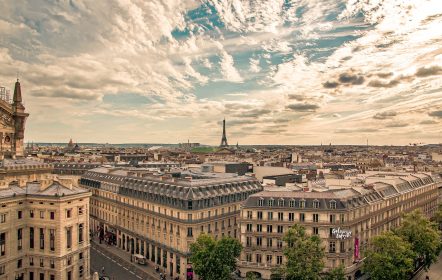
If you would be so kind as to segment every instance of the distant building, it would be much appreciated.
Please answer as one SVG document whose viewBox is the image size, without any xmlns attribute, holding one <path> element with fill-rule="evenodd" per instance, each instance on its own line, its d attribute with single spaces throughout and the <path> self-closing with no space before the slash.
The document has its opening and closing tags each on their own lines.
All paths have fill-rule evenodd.
<svg viewBox="0 0 442 280">
<path fill-rule="evenodd" d="M 286 184 L 299 183 L 305 183 L 307 182 L 306 175 L 304 174 L 296 174 L 290 173 L 292 174 L 288 174 L 269 176 L 264 176 L 263 179 L 263 184 L 273 184 L 277 186 L 286 186 Z"/>
<path fill-rule="evenodd" d="M 188 142 L 186 143 L 179 143 L 179 147 L 183 149 L 189 149 L 197 147 L 200 147 L 200 143 L 194 143 Z"/>
<path fill-rule="evenodd" d="M 102 163 L 86 163 L 82 162 L 78 163 L 64 162 L 58 162 L 60 163 L 55 163 L 53 164 L 54 168 L 53 174 L 68 175 L 77 175 L 79 176 L 83 174 L 88 170 L 96 168 L 102 165 L 100 164 Z"/>
<path fill-rule="evenodd" d="M 244 162 L 240 163 L 236 162 L 210 162 L 206 164 L 208 165 L 212 165 L 213 167 L 213 172 L 222 173 L 233 173 L 239 175 L 246 175 L 244 174 L 249 173 L 253 172 L 253 164 Z"/>
<path fill-rule="evenodd" d="M 81 149 L 79 145 L 77 144 L 79 143 L 74 144 L 72 138 L 71 138 L 68 144 L 64 149 L 64 152 L 67 153 L 76 153 L 80 152 Z"/>
</svg>

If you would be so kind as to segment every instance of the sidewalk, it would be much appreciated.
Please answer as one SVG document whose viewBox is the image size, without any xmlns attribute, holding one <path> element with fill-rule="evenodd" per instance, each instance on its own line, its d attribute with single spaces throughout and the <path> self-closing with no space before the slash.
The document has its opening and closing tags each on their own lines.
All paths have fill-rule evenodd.
<svg viewBox="0 0 442 280">
<path fill-rule="evenodd" d="M 100 244 L 97 237 L 94 237 L 91 241 L 91 246 L 98 249 L 110 255 L 114 258 L 120 261 L 125 263 L 135 272 L 139 275 L 143 276 L 143 279 L 149 279 L 155 280 L 159 279 L 159 272 L 156 272 L 154 266 L 148 262 L 148 265 L 141 265 L 131 262 L 131 254 L 114 246 L 111 246 L 104 243 Z M 170 276 L 166 276 L 166 279 L 171 279 Z M 162 267 L 160 267 L 160 272 L 162 271 Z"/>
</svg>

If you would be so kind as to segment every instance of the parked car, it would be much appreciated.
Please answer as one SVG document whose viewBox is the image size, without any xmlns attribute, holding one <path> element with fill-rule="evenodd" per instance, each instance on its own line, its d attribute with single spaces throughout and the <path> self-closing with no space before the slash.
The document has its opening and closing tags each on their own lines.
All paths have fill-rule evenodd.
<svg viewBox="0 0 442 280">
<path fill-rule="evenodd" d="M 139 264 L 143 265 L 147 265 L 147 261 L 145 257 L 143 255 L 137 254 L 133 254 L 132 257 L 132 261 Z"/>
</svg>

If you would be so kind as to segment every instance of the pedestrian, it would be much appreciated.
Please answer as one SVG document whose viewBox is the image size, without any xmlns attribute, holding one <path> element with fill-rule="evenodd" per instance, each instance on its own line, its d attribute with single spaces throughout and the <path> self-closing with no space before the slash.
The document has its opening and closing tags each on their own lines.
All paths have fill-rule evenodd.
<svg viewBox="0 0 442 280">
<path fill-rule="evenodd" d="M 101 270 L 102 274 L 104 274 L 105 270 L 104 265 Z"/>
</svg>

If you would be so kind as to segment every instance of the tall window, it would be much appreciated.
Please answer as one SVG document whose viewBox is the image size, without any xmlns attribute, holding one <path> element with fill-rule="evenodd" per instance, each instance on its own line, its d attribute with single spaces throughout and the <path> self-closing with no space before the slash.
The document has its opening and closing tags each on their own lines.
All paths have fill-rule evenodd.
<svg viewBox="0 0 442 280">
<path fill-rule="evenodd" d="M 34 248 L 34 237 L 35 233 L 34 232 L 34 228 L 32 227 L 30 227 L 29 232 L 29 248 L 32 249 Z"/>
<path fill-rule="evenodd" d="M 248 219 L 252 219 L 252 211 L 247 211 L 247 217 Z"/>
<path fill-rule="evenodd" d="M 268 200 L 268 206 L 270 206 L 270 207 L 274 205 L 274 199 L 272 198 Z"/>
<path fill-rule="evenodd" d="M 277 228 L 277 232 L 279 233 L 283 233 L 283 226 L 282 225 L 278 225 Z"/>
<path fill-rule="evenodd" d="M 268 212 L 268 216 L 267 214 L 268 220 L 273 220 L 273 212 Z"/>
<path fill-rule="evenodd" d="M 279 239 L 277 239 L 277 248 L 280 249 L 282 248 L 283 244 L 283 240 Z"/>
<path fill-rule="evenodd" d="M 329 244 L 329 252 L 331 253 L 335 253 L 336 251 L 336 242 L 334 241 L 330 241 Z"/>
<path fill-rule="evenodd" d="M 299 217 L 300 222 L 304 222 L 305 220 L 305 213 L 301 213 L 300 212 Z"/>
<path fill-rule="evenodd" d="M 72 246 L 72 227 L 68 227 L 66 230 L 66 237 L 67 243 L 67 247 L 69 250 Z"/>
<path fill-rule="evenodd" d="M 319 214 L 313 214 L 313 222 L 318 222 L 319 220 Z"/>
<path fill-rule="evenodd" d="M 40 249 L 44 249 L 44 243 L 45 239 L 44 234 L 44 229 L 42 228 L 40 228 Z"/>
<path fill-rule="evenodd" d="M 78 229 L 78 241 L 79 243 L 83 242 L 83 229 L 84 225 L 83 224 L 79 224 Z"/>
<path fill-rule="evenodd" d="M 294 219 L 295 213 L 289 213 L 289 221 L 294 221 L 295 217 Z"/>
<path fill-rule="evenodd" d="M 22 219 L 22 211 L 18 211 L 17 213 L 18 215 L 18 219 Z"/>
<path fill-rule="evenodd" d="M 0 217 L 0 221 L 1 223 L 5 223 L 6 221 L 6 214 L 1 214 Z"/>
<path fill-rule="evenodd" d="M 21 228 L 20 227 L 17 231 L 17 249 L 20 250 L 22 249 L 23 238 L 22 233 L 23 235 L 23 229 Z"/>
<path fill-rule="evenodd" d="M 72 212 L 71 214 L 71 209 L 67 209 L 66 212 L 66 218 L 71 218 Z"/>
<path fill-rule="evenodd" d="M 278 206 L 282 207 L 283 205 L 284 207 L 284 199 L 280 199 L 278 202 Z"/>
<path fill-rule="evenodd" d="M 258 206 L 263 206 L 264 202 L 264 199 L 262 198 L 261 197 L 258 201 Z"/>
<path fill-rule="evenodd" d="M 282 263 L 282 258 L 283 260 L 282 256 L 277 256 L 277 265 L 281 265 Z"/>
<path fill-rule="evenodd" d="M 258 220 L 262 220 L 263 214 L 262 216 L 262 211 L 258 211 L 257 214 L 257 216 Z"/>
<path fill-rule="evenodd" d="M 252 224 L 247 224 L 247 230 L 246 228 L 247 232 L 252 232 Z"/>
<path fill-rule="evenodd" d="M 55 251 L 55 229 L 50 229 L 50 249 L 51 251 Z"/>
<path fill-rule="evenodd" d="M 30 214 L 29 212 L 30 215 L 30 218 L 34 218 L 34 210 L 30 210 Z"/>
<path fill-rule="evenodd" d="M 0 233 L 0 255 L 3 256 L 5 255 L 5 246 L 6 240 L 5 240 L 6 238 L 5 233 Z"/>
<path fill-rule="evenodd" d="M 314 235 L 318 235 L 319 233 L 319 228 L 317 227 L 313 227 L 312 231 Z"/>
<path fill-rule="evenodd" d="M 52 211 L 50 213 L 50 219 L 53 220 L 55 219 L 55 213 L 56 212 Z"/>
<path fill-rule="evenodd" d="M 278 212 L 278 221 L 283 221 L 284 217 L 284 213 L 282 212 Z"/>
<path fill-rule="evenodd" d="M 252 237 L 248 236 L 247 238 L 246 236 L 246 247 L 250 247 L 252 243 Z"/>
</svg>

